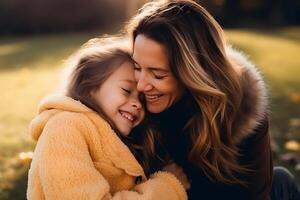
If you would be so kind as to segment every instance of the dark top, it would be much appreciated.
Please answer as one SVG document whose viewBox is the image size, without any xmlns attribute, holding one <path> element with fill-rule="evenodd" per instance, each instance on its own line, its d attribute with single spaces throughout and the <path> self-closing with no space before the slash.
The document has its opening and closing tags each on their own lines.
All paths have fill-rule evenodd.
<svg viewBox="0 0 300 200">
<path fill-rule="evenodd" d="M 268 118 L 266 117 L 263 123 L 255 129 L 255 133 L 251 133 L 250 136 L 244 139 L 239 146 L 241 155 L 239 159 L 239 163 L 250 165 L 254 172 L 249 174 L 239 174 L 238 176 L 243 180 L 249 183 L 248 189 L 240 185 L 230 185 L 212 181 L 205 175 L 201 169 L 193 164 L 187 159 L 188 149 L 190 146 L 189 136 L 184 127 L 186 123 L 196 112 L 197 108 L 189 95 L 187 93 L 182 99 L 168 109 L 158 114 L 151 114 L 150 118 L 159 130 L 162 136 L 162 143 L 164 147 L 159 149 L 158 153 L 163 157 L 169 156 L 177 164 L 182 167 L 191 183 L 191 187 L 188 192 L 188 196 L 190 200 L 207 199 L 214 200 L 227 199 L 234 200 L 247 199 L 264 200 L 269 199 L 269 193 L 271 188 L 272 166 L 272 160 L 270 146 L 270 138 L 268 132 Z"/>
</svg>

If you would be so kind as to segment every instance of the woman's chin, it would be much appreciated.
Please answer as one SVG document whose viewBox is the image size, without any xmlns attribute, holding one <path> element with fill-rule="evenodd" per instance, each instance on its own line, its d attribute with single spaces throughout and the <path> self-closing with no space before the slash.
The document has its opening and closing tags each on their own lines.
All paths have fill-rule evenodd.
<svg viewBox="0 0 300 200">
<path fill-rule="evenodd" d="M 155 114 L 163 112 L 165 109 L 166 111 L 166 106 L 160 105 L 155 105 L 147 104 L 147 110 L 151 113 L 155 113 Z"/>
</svg>

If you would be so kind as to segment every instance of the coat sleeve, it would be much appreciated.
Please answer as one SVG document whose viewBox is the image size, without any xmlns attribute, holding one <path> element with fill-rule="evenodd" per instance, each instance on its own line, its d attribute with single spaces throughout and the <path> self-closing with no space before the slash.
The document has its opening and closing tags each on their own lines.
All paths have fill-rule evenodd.
<svg viewBox="0 0 300 200">
<path fill-rule="evenodd" d="M 244 145 L 244 152 L 246 156 L 245 163 L 243 163 L 249 166 L 251 171 L 247 177 L 247 181 L 249 184 L 249 191 L 250 199 L 261 200 L 270 200 L 270 195 L 272 183 L 273 171 L 273 167 L 272 154 L 270 144 L 269 125 L 269 121 L 267 115 L 260 125 L 255 129 L 253 133 L 249 138 L 245 140 Z"/>
<path fill-rule="evenodd" d="M 133 199 L 140 200 L 155 200 L 159 199 L 168 200 L 173 200 L 178 199 L 187 200 L 187 195 L 183 187 L 179 181 L 171 174 L 167 172 L 157 172 L 151 176 L 151 178 L 143 183 L 136 186 L 133 191 L 121 191 L 115 194 L 113 198 L 111 199 L 116 200 L 129 200 Z"/>
<path fill-rule="evenodd" d="M 121 191 L 113 195 L 109 193 L 110 189 L 109 183 L 106 180 L 95 167 L 89 153 L 86 137 L 82 132 L 87 130 L 84 123 L 78 119 L 68 118 L 62 113 L 54 117 L 47 123 L 41 136 L 40 137 L 36 148 L 33 162 L 38 163 L 38 175 L 45 199 L 49 200 L 53 199 L 57 200 L 62 199 L 66 200 L 71 199 L 94 199 L 100 200 L 105 199 L 120 200 L 139 199 L 143 200 L 166 199 L 174 200 L 187 199 L 185 191 L 179 181 L 172 175 L 165 172 L 161 172 L 153 175 L 150 179 L 132 189 L 131 191 Z"/>
</svg>

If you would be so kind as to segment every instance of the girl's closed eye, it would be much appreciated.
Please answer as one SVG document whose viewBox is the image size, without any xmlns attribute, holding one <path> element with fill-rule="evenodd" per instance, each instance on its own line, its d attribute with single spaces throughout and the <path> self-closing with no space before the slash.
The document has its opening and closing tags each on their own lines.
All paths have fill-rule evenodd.
<svg viewBox="0 0 300 200">
<path fill-rule="evenodd" d="M 131 94 L 131 90 L 130 89 L 122 88 L 121 89 L 127 94 Z"/>
<path fill-rule="evenodd" d="M 141 67 L 137 64 L 135 62 L 134 66 L 134 70 L 139 71 L 141 71 Z"/>
</svg>

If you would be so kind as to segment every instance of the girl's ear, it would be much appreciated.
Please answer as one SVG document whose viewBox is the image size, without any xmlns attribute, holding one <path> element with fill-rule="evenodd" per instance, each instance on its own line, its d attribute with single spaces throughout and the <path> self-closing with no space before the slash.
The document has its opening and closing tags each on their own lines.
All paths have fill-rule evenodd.
<svg viewBox="0 0 300 200">
<path fill-rule="evenodd" d="M 87 94 L 90 99 L 94 100 L 95 98 L 94 97 L 98 94 L 96 93 L 100 90 L 101 86 L 102 85 L 97 85 L 99 86 L 94 87 L 91 89 L 90 90 Z"/>
<path fill-rule="evenodd" d="M 95 90 L 92 90 L 87 94 L 91 97 L 93 97 L 95 93 Z"/>
<path fill-rule="evenodd" d="M 97 90 L 98 89 L 94 89 L 90 90 L 90 92 L 88 94 L 91 99 L 94 99 L 95 94 Z"/>
</svg>

